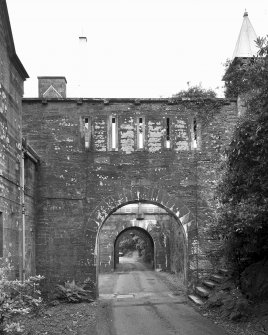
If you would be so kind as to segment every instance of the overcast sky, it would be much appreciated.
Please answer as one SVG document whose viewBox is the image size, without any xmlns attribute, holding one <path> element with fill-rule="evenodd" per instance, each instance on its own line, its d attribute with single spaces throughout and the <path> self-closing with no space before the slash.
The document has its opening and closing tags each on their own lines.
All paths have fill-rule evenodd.
<svg viewBox="0 0 268 335">
<path fill-rule="evenodd" d="M 37 76 L 65 76 L 67 80 L 67 97 L 167 97 L 187 87 L 187 82 L 194 86 L 201 83 L 203 87 L 215 89 L 224 85 L 221 81 L 224 71 L 223 63 L 232 56 L 243 19 L 245 7 L 249 14 L 249 18 L 258 36 L 268 35 L 268 0 L 75 0 L 7 0 L 8 9 L 17 53 L 30 77 L 25 84 L 25 97 L 37 97 Z M 87 36 L 87 45 L 78 44 L 80 35 Z"/>
</svg>

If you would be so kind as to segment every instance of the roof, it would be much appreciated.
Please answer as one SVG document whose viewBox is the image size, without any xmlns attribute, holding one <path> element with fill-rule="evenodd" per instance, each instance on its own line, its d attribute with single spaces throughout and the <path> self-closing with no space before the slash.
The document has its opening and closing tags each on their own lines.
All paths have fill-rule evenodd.
<svg viewBox="0 0 268 335">
<path fill-rule="evenodd" d="M 255 42 L 257 38 L 257 36 L 251 23 L 248 16 L 248 12 L 245 12 L 243 18 L 243 22 L 241 28 L 235 48 L 232 59 L 236 58 L 237 57 L 252 57 L 257 54 L 258 49 Z"/>
<path fill-rule="evenodd" d="M 6 0 L 0 0 L 0 20 L 2 21 L 4 30 L 4 35 L 6 40 L 7 46 L 7 50 L 10 60 L 14 66 L 17 70 L 23 80 L 30 77 L 29 76 L 26 71 L 16 53 L 15 48 L 12 32 L 10 23 Z"/>
<path fill-rule="evenodd" d="M 66 98 L 59 99 L 57 98 L 45 98 L 41 97 L 35 98 L 25 98 L 25 96 L 22 100 L 23 103 L 60 103 L 64 102 L 69 103 L 75 103 L 79 104 L 88 103 L 94 103 L 94 104 L 98 103 L 102 104 L 119 103 L 133 103 L 137 105 L 144 103 L 159 103 L 170 104 L 191 103 L 189 102 L 197 103 L 201 100 L 203 101 L 220 102 L 223 104 L 229 104 L 236 101 L 236 99 L 216 98 L 207 98 L 203 99 L 197 98 L 78 98 L 80 97 Z"/>
<path fill-rule="evenodd" d="M 67 81 L 65 76 L 39 76 L 36 78 L 41 79 L 60 79 L 64 80 L 67 85 Z"/>
</svg>

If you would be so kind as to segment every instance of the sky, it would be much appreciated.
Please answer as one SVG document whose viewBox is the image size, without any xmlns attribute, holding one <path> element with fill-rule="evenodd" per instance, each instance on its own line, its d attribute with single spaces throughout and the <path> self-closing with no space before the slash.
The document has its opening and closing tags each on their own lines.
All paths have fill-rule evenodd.
<svg viewBox="0 0 268 335">
<path fill-rule="evenodd" d="M 38 91 L 37 76 L 65 76 L 67 80 L 67 97 L 109 98 L 122 97 L 153 98 L 168 97 L 190 86 L 198 85 L 215 90 L 221 97 L 223 93 L 223 78 L 225 61 L 232 56 L 241 26 L 245 9 L 249 12 L 249 18 L 258 36 L 266 36 L 268 32 L 268 0 L 262 0 L 74 0 L 6 0 L 7 2 L 16 51 L 30 77 L 25 83 L 25 97 L 37 97 Z M 79 43 L 79 36 L 87 36 L 87 43 Z"/>
</svg>

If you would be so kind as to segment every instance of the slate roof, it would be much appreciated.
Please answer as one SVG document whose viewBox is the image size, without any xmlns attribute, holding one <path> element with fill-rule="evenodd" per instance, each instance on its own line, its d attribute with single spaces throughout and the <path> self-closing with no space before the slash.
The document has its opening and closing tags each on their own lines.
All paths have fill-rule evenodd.
<svg viewBox="0 0 268 335">
<path fill-rule="evenodd" d="M 10 23 L 6 0 L 0 0 L 0 19 L 2 22 L 4 30 L 4 34 L 7 46 L 7 50 L 10 60 L 17 70 L 23 80 L 30 77 L 29 76 L 21 62 L 16 53 L 15 48 L 12 32 Z"/>
</svg>

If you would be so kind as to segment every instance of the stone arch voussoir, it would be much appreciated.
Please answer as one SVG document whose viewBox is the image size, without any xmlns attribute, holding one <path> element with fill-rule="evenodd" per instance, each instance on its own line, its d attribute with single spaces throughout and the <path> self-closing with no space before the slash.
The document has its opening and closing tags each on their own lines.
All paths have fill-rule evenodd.
<svg viewBox="0 0 268 335">
<path fill-rule="evenodd" d="M 194 217 L 187 206 L 183 202 L 182 200 L 163 189 L 149 187 L 143 186 L 135 186 L 128 189 L 123 189 L 119 192 L 116 192 L 112 195 L 102 200 L 95 209 L 91 212 L 90 216 L 90 220 L 93 220 L 100 228 L 107 218 L 112 213 L 122 206 L 132 202 L 144 201 L 156 204 L 161 206 L 176 217 L 181 223 L 185 229 L 186 235 L 189 227 L 193 228 L 195 225 L 195 221 Z"/>
</svg>

